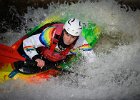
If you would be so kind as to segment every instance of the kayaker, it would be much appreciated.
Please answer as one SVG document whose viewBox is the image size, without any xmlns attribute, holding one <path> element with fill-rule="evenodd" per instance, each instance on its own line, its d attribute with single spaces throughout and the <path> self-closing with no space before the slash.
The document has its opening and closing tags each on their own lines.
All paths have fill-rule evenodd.
<svg viewBox="0 0 140 100">
<path fill-rule="evenodd" d="M 76 52 L 75 52 L 77 49 L 87 51 L 92 50 L 91 46 L 90 46 L 81 34 L 82 30 L 82 23 L 79 19 L 73 18 L 72 18 L 68 20 L 65 24 L 61 23 L 52 24 L 52 25 L 45 27 L 41 33 L 33 35 L 27 38 L 23 41 L 23 48 L 26 55 L 31 59 L 37 62 L 37 66 L 42 68 L 47 62 L 47 61 L 56 62 L 60 61 L 66 58 L 66 56 L 72 54 L 76 54 Z M 37 51 L 39 50 L 40 52 Z"/>
</svg>

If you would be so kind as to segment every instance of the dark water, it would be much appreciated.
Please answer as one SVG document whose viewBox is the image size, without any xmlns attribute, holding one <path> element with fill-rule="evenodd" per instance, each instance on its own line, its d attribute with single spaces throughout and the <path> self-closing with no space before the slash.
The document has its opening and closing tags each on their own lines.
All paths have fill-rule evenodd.
<svg viewBox="0 0 140 100">
<path fill-rule="evenodd" d="M 25 23 L 23 22 L 25 22 L 24 15 L 27 11 L 28 6 L 29 7 L 38 8 L 42 8 L 47 9 L 49 5 L 54 4 L 52 3 L 57 3 L 61 4 L 65 3 L 70 4 L 80 2 L 85 2 L 86 0 L 0 0 L 0 33 L 4 33 L 6 32 L 10 29 L 14 30 L 15 31 L 20 32 L 20 31 L 22 27 Z M 119 6 L 123 9 L 125 9 L 125 11 L 135 11 L 139 9 L 140 9 L 140 1 L 138 0 L 115 0 Z M 108 0 L 89 0 L 87 1 L 93 2 L 106 1 Z"/>
</svg>

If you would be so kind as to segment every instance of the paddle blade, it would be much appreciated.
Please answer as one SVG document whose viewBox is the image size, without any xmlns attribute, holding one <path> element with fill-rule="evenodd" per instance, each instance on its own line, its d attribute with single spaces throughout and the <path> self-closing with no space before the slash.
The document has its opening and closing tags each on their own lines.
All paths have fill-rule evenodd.
<svg viewBox="0 0 140 100">
<path fill-rule="evenodd" d="M 7 63 L 12 63 L 20 60 L 12 58 L 11 57 L 3 56 L 0 55 L 0 63 L 4 63 L 2 64 Z"/>
<path fill-rule="evenodd" d="M 25 58 L 20 55 L 17 51 L 10 47 L 2 44 L 0 44 L 0 62 L 3 63 L 12 63 L 19 60 L 24 61 L 25 61 Z"/>
</svg>

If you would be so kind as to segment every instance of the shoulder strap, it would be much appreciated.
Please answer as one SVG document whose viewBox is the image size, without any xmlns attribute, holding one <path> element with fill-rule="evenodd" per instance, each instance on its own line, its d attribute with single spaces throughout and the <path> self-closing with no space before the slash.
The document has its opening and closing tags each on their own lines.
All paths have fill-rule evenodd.
<svg viewBox="0 0 140 100">
<path fill-rule="evenodd" d="M 51 44 L 52 43 L 50 47 L 50 52 L 53 53 L 58 42 L 63 30 L 63 25 L 65 24 L 53 24 L 52 26 L 56 27 L 54 35 L 51 40 L 52 40 Z"/>
</svg>

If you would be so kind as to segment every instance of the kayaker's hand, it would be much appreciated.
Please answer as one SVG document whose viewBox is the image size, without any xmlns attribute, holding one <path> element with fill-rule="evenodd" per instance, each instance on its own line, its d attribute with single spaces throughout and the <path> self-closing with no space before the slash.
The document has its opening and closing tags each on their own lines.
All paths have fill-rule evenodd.
<svg viewBox="0 0 140 100">
<path fill-rule="evenodd" d="M 41 67 L 45 66 L 45 61 L 41 59 L 36 59 L 35 61 L 37 62 L 37 66 L 43 68 Z"/>
</svg>

